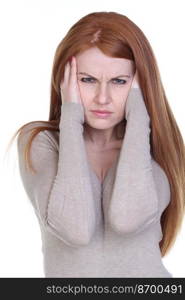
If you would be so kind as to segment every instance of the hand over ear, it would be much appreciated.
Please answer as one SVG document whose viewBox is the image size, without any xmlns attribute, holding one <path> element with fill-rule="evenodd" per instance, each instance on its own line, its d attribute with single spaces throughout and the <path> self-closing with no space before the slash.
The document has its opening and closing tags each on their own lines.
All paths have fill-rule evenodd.
<svg viewBox="0 0 185 300">
<path fill-rule="evenodd" d="M 137 72 L 136 72 L 133 79 L 131 87 L 128 94 L 125 106 L 125 119 L 127 120 L 129 115 L 131 115 L 130 119 L 138 119 L 136 120 L 143 122 L 141 121 L 145 120 L 149 121 L 150 119 L 144 100 L 144 98 L 138 82 L 138 77 Z M 138 125 L 139 126 L 140 126 L 139 122 Z"/>
</svg>

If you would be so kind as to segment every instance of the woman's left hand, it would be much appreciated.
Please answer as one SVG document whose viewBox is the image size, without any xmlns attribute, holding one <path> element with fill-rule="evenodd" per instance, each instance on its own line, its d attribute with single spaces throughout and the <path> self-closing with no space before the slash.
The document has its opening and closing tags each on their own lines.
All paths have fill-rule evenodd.
<svg viewBox="0 0 185 300">
<path fill-rule="evenodd" d="M 144 100 L 143 95 L 141 89 L 139 85 L 138 79 L 138 75 L 137 71 L 136 71 L 128 94 L 125 106 L 125 116 L 126 120 L 128 120 L 128 116 L 130 116 L 130 119 L 139 121 L 138 122 L 138 126 L 140 126 L 140 122 L 144 122 L 145 119 L 148 122 L 150 119 Z"/>
<path fill-rule="evenodd" d="M 131 88 L 139 88 L 138 75 L 137 69 L 136 68 L 136 72 L 135 72 L 131 86 Z"/>
</svg>

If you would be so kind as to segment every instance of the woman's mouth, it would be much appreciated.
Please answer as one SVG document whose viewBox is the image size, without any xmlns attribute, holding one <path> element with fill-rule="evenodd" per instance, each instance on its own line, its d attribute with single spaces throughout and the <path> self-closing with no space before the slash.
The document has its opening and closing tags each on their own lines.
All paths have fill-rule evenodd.
<svg viewBox="0 0 185 300">
<path fill-rule="evenodd" d="M 106 118 L 111 116 L 112 112 L 105 112 L 95 111 L 91 111 L 94 115 L 100 118 Z"/>
</svg>

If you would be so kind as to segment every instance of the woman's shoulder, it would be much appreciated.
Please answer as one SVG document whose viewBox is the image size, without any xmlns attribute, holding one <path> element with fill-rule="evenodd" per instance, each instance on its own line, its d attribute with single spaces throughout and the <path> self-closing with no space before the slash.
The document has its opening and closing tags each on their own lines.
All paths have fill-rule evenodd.
<svg viewBox="0 0 185 300">
<path fill-rule="evenodd" d="M 170 196 L 171 194 L 170 189 L 170 185 L 167 174 L 157 161 L 152 158 L 152 170 L 154 181 L 155 183 L 158 196 L 161 200 L 162 199 L 164 200 L 160 202 L 164 209 L 169 203 L 170 201 Z M 163 206 L 162 204 L 163 202 Z"/>
<path fill-rule="evenodd" d="M 34 136 L 33 141 L 33 145 L 37 145 L 41 143 L 44 145 L 50 146 L 56 150 L 58 151 L 59 145 L 59 134 L 57 130 L 55 131 L 51 130 L 48 128 L 49 129 L 44 129 L 40 131 Z M 18 137 L 18 144 L 24 144 L 28 142 L 32 135 L 34 131 L 44 126 L 46 126 L 46 124 L 40 121 L 33 121 L 35 122 L 26 123 L 21 131 L 21 133 Z"/>
<path fill-rule="evenodd" d="M 153 173 L 155 177 L 160 179 L 160 180 L 162 179 L 165 183 L 169 183 L 168 178 L 166 174 L 166 173 L 161 165 L 152 157 L 152 159 L 151 160 Z"/>
</svg>

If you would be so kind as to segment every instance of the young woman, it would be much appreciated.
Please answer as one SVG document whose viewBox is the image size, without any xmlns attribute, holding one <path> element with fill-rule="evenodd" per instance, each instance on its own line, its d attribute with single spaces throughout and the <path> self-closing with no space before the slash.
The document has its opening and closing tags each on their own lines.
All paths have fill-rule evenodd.
<svg viewBox="0 0 185 300">
<path fill-rule="evenodd" d="M 183 139 L 166 98 L 155 58 L 150 45 L 142 31 L 126 16 L 113 12 L 96 12 L 87 15 L 74 24 L 57 48 L 54 59 L 51 84 L 51 100 L 49 121 L 37 121 L 26 124 L 19 129 L 18 148 L 19 167 L 23 185 L 38 218 L 42 235 L 44 262 L 45 277 L 173 277 L 163 264 L 162 258 L 172 246 L 182 223 L 184 212 L 185 153 Z M 69 57 L 73 57 L 70 63 Z"/>
</svg>

